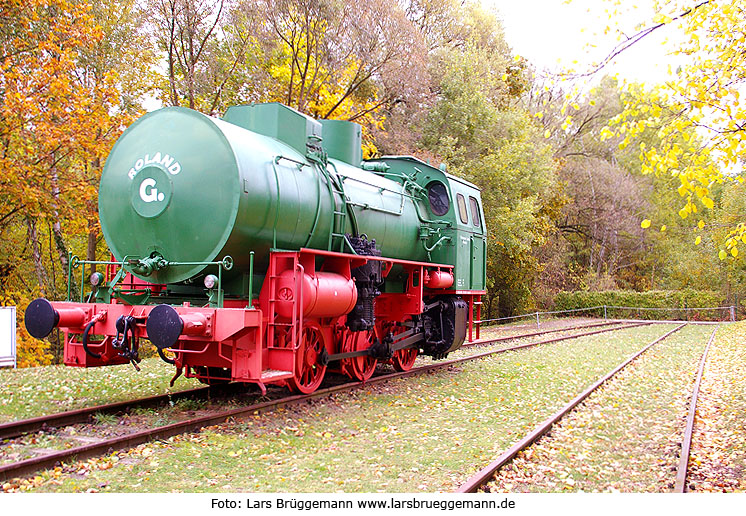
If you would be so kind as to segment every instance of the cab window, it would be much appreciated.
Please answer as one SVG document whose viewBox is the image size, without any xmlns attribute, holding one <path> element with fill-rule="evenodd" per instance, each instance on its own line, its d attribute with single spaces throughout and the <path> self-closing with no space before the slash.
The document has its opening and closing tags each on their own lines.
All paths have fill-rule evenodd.
<svg viewBox="0 0 746 516">
<path fill-rule="evenodd" d="M 446 214 L 450 207 L 450 203 L 446 186 L 442 182 L 435 181 L 428 186 L 428 198 L 431 211 L 438 216 L 442 216 Z"/>
<path fill-rule="evenodd" d="M 465 198 L 460 192 L 457 196 L 457 202 L 460 221 L 464 224 L 468 224 L 468 216 Z"/>
<path fill-rule="evenodd" d="M 473 224 L 476 227 L 480 227 L 481 223 L 478 202 L 474 197 L 470 196 L 469 198 L 472 218 Z"/>
</svg>

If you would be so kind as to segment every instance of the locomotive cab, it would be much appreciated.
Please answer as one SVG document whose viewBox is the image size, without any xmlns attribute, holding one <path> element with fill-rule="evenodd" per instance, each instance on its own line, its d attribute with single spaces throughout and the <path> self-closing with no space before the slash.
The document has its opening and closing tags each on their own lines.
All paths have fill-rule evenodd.
<svg viewBox="0 0 746 516">
<path fill-rule="evenodd" d="M 474 184 L 445 172 L 445 165 L 436 168 L 421 160 L 408 156 L 393 156 L 373 160 L 366 162 L 384 164 L 389 167 L 388 171 L 378 173 L 387 177 L 402 177 L 415 182 L 426 192 L 426 197 L 421 201 L 420 212 L 421 216 L 420 241 L 428 253 L 428 258 L 437 263 L 454 264 L 454 285 L 456 293 L 460 291 L 484 291 L 486 287 L 486 229 L 479 188 Z"/>
</svg>

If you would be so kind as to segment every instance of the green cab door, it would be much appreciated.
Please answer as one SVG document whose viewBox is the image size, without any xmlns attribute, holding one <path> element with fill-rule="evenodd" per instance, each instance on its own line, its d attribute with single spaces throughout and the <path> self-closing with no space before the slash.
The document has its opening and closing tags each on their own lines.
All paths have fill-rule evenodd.
<svg viewBox="0 0 746 516">
<path fill-rule="evenodd" d="M 486 249 L 484 236 L 475 234 L 471 234 L 471 290 L 484 290 L 486 273 L 485 267 L 486 263 Z"/>
</svg>

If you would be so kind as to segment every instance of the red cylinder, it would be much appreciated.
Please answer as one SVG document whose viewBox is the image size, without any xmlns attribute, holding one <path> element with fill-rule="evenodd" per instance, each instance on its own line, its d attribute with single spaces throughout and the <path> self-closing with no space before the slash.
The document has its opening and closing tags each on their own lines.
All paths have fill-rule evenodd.
<svg viewBox="0 0 746 516">
<path fill-rule="evenodd" d="M 87 314 L 82 308 L 59 308 L 55 310 L 59 315 L 59 322 L 57 323 L 57 327 L 64 328 L 78 328 L 83 326 L 86 322 Z"/>
<path fill-rule="evenodd" d="M 428 271 L 424 286 L 430 289 L 440 289 L 452 287 L 454 280 L 452 273 L 447 271 L 436 270 L 438 271 Z"/>
<path fill-rule="evenodd" d="M 278 279 L 275 295 L 275 305 L 278 314 L 287 318 L 291 317 L 294 304 L 302 301 L 304 317 L 337 317 L 349 313 L 357 303 L 357 291 L 353 280 L 336 273 L 326 272 L 317 272 L 312 276 L 305 273 L 298 278 L 291 270 L 285 270 Z"/>
</svg>

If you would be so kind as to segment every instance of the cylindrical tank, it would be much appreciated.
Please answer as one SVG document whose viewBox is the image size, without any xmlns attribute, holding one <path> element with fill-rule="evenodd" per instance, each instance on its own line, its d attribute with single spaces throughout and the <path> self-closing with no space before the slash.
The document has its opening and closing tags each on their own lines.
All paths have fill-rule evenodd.
<svg viewBox="0 0 746 516">
<path fill-rule="evenodd" d="M 231 273 L 247 270 L 250 250 L 255 252 L 255 263 L 259 271 L 267 265 L 269 249 L 327 248 L 335 209 L 324 174 L 311 164 L 303 154 L 283 142 L 185 108 L 171 107 L 146 114 L 123 133 L 108 157 L 101 181 L 99 195 L 99 212 L 102 231 L 116 259 L 149 257 L 154 251 L 170 262 L 211 262 L 230 254 L 236 265 Z M 384 256 L 422 261 L 427 254 L 418 242 L 419 219 L 411 198 L 403 194 L 401 184 L 333 159 L 328 173 L 342 175 L 345 194 L 349 197 L 359 231 L 376 240 Z M 157 283 L 181 282 L 205 270 L 203 265 L 170 266 L 156 271 L 144 279 Z M 347 233 L 351 231 L 351 216 L 341 216 Z M 337 212 L 342 205 L 336 192 Z"/>
<path fill-rule="evenodd" d="M 312 276 L 304 273 L 299 279 L 299 283 L 297 286 L 294 271 L 286 270 L 279 276 L 276 289 L 277 293 L 276 308 L 278 314 L 286 318 L 291 319 L 295 301 L 303 300 L 303 316 L 308 317 L 337 317 L 349 313 L 355 305 L 357 300 L 357 292 L 354 281 L 339 274 L 327 272 L 317 272 Z M 300 288 L 303 292 L 296 292 L 296 288 Z"/>
</svg>

